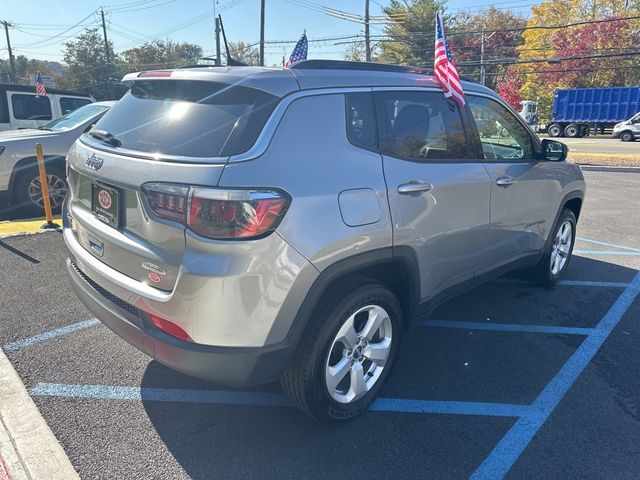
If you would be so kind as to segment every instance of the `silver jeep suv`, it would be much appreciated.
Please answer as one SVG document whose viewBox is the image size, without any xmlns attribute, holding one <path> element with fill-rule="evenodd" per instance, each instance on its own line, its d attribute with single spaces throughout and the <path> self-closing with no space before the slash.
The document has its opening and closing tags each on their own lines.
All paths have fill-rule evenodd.
<svg viewBox="0 0 640 480">
<path fill-rule="evenodd" d="M 428 70 L 398 66 L 330 61 L 305 61 L 286 71 L 247 67 L 189 68 L 128 74 L 123 79 L 131 89 L 70 151 L 68 158 L 69 195 L 65 204 L 64 237 L 70 252 L 68 271 L 77 295 L 104 324 L 133 345 L 172 369 L 228 386 L 249 386 L 281 379 L 284 390 L 301 409 L 316 418 L 347 419 L 366 411 L 389 374 L 404 329 L 444 299 L 514 268 L 528 267 L 539 282 L 549 287 L 567 270 L 586 185 L 578 167 L 565 161 L 567 147 L 555 141 L 539 140 L 497 94 L 476 83 L 463 81 L 467 104 L 462 108 L 445 98 Z"/>
</svg>

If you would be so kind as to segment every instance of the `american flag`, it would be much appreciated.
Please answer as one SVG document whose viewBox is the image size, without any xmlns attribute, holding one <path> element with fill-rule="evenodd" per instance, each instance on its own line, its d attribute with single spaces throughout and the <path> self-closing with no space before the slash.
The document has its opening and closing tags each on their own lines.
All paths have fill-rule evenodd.
<svg viewBox="0 0 640 480">
<path fill-rule="evenodd" d="M 307 59 L 308 43 L 306 33 L 305 32 L 297 43 L 292 53 L 289 58 L 286 62 L 284 66 L 287 68 L 296 63 Z"/>
<path fill-rule="evenodd" d="M 38 71 L 35 78 L 36 86 L 36 92 L 37 96 L 45 96 L 47 95 L 45 86 L 41 75 Z"/>
<path fill-rule="evenodd" d="M 441 12 L 436 12 L 434 69 L 436 78 L 444 91 L 445 97 L 449 98 L 452 97 L 462 107 L 465 103 L 465 96 L 460 81 L 458 73 L 453 62 L 451 54 L 445 39 L 444 29 Z"/>
</svg>

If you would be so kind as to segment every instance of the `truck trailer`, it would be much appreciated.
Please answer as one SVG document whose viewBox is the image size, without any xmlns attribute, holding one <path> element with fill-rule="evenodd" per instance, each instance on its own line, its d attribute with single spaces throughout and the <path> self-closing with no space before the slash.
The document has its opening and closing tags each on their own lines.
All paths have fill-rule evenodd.
<svg viewBox="0 0 640 480">
<path fill-rule="evenodd" d="M 590 131 L 599 131 L 603 134 L 605 129 L 612 129 L 615 125 L 629 120 L 640 112 L 640 87 L 577 88 L 573 89 L 555 89 L 552 113 L 552 120 L 549 124 L 538 125 L 537 102 L 531 101 L 522 102 L 523 107 L 520 114 L 537 131 L 546 132 L 552 137 L 567 137 L 576 138 L 588 135 Z"/>
</svg>

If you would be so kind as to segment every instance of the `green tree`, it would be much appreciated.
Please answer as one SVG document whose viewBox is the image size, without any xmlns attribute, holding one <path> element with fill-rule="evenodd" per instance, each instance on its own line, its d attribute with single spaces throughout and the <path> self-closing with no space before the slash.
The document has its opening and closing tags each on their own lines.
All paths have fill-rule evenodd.
<svg viewBox="0 0 640 480">
<path fill-rule="evenodd" d="M 68 67 L 65 74 L 57 77 L 57 82 L 61 87 L 84 91 L 94 96 L 97 100 L 101 100 L 113 98 L 113 87 L 121 78 L 114 67 L 118 60 L 113 51 L 113 46 L 111 42 L 108 43 L 109 55 L 108 63 L 103 38 L 97 28 L 89 28 L 72 41 L 65 43 L 64 62 Z"/>
<path fill-rule="evenodd" d="M 202 57 L 202 48 L 197 45 L 185 42 L 177 43 L 170 40 L 166 41 L 158 40 L 146 43 L 142 46 L 130 49 L 123 52 L 122 57 L 121 68 L 125 73 L 135 71 L 152 69 L 171 68 L 183 65 L 194 64 Z"/>
<path fill-rule="evenodd" d="M 63 72 L 65 68 L 60 63 L 28 58 L 23 55 L 19 55 L 15 57 L 16 75 L 16 82 L 19 84 L 30 84 L 33 75 L 39 72 L 43 75 L 47 75 L 54 76 Z M 0 82 L 9 81 L 10 65 L 8 60 L 0 60 Z"/>
<path fill-rule="evenodd" d="M 388 6 L 384 8 L 384 12 L 391 20 L 384 28 L 385 35 L 390 39 L 380 43 L 380 60 L 387 63 L 400 64 L 410 64 L 418 66 L 426 66 L 433 65 L 434 55 L 434 41 L 435 19 L 436 11 L 445 9 L 446 0 L 391 0 Z"/>
</svg>

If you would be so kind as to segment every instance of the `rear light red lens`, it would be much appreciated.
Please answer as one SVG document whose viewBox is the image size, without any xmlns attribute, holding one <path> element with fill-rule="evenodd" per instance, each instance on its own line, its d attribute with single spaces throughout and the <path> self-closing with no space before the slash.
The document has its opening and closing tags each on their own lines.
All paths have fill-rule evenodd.
<svg viewBox="0 0 640 480">
<path fill-rule="evenodd" d="M 191 342 L 194 342 L 191 338 L 182 328 L 175 324 L 167 320 L 153 314 L 149 314 L 149 316 L 156 327 L 171 336 L 180 340 Z"/>
<path fill-rule="evenodd" d="M 195 232 L 205 237 L 220 239 L 229 239 L 256 238 L 272 232 L 277 226 L 286 212 L 290 202 L 288 197 L 281 193 L 273 191 L 221 190 L 195 188 L 191 192 L 188 219 L 189 227 Z"/>
<path fill-rule="evenodd" d="M 197 234 L 211 239 L 250 239 L 265 236 L 274 231 L 284 216 L 290 204 L 290 197 L 283 192 L 272 190 L 219 189 L 181 186 L 168 184 L 154 183 L 144 185 L 142 189 L 151 210 L 159 217 L 184 224 Z"/>
<path fill-rule="evenodd" d="M 148 184 L 143 187 L 143 191 L 152 210 L 158 216 L 166 219 L 184 223 L 186 218 L 188 191 L 188 187 L 178 186 L 166 184 L 154 183 L 156 184 Z"/>
<path fill-rule="evenodd" d="M 156 77 L 154 78 L 163 77 L 171 77 L 171 76 L 173 72 L 172 70 L 157 70 L 155 71 L 148 71 L 142 72 L 138 74 L 138 78 L 151 77 Z"/>
</svg>

